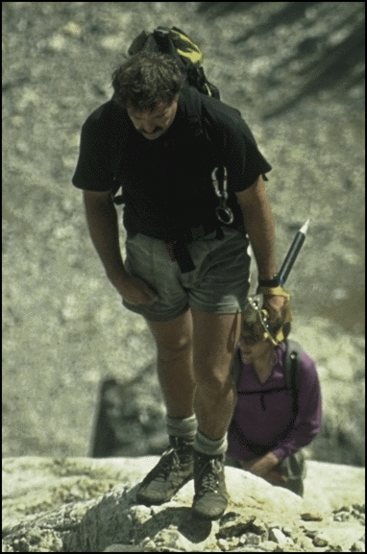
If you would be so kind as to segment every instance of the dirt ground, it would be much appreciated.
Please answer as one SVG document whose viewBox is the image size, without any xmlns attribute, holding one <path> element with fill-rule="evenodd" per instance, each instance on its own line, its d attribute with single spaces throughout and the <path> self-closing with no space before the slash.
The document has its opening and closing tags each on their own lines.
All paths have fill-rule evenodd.
<svg viewBox="0 0 367 554">
<path fill-rule="evenodd" d="M 273 167 L 268 187 L 276 222 L 279 261 L 283 257 L 296 231 L 308 217 L 311 221 L 307 241 L 287 284 L 294 296 L 294 335 L 317 362 L 322 385 L 325 414 L 323 430 L 310 451 L 316 459 L 360 465 L 364 463 L 363 427 L 364 341 L 364 124 L 363 59 L 360 30 L 364 17 L 362 2 L 183 3 L 169 2 L 3 2 L 3 169 L 3 455 L 83 456 L 89 452 L 100 382 L 109 375 L 125 382 L 154 360 L 154 346 L 143 321 L 126 310 L 106 280 L 87 233 L 80 192 L 70 184 L 77 158 L 81 125 L 90 112 L 111 96 L 110 75 L 131 41 L 142 28 L 151 29 L 160 24 L 174 24 L 190 33 L 204 49 L 206 74 L 220 88 L 223 100 L 240 109 Z"/>
</svg>

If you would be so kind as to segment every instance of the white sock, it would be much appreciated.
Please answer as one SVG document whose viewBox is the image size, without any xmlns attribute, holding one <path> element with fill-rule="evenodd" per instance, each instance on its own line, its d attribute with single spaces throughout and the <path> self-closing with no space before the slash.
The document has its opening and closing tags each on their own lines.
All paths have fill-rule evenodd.
<svg viewBox="0 0 367 554">
<path fill-rule="evenodd" d="M 197 425 L 196 416 L 194 415 L 187 418 L 174 418 L 166 415 L 166 422 L 168 435 L 183 438 L 193 442 L 197 429 Z"/>
<path fill-rule="evenodd" d="M 206 455 L 211 456 L 223 455 L 227 450 L 228 443 L 227 442 L 227 433 L 222 438 L 214 440 L 209 438 L 205 435 L 199 430 L 198 430 L 195 437 L 194 444 L 194 450 Z"/>
</svg>

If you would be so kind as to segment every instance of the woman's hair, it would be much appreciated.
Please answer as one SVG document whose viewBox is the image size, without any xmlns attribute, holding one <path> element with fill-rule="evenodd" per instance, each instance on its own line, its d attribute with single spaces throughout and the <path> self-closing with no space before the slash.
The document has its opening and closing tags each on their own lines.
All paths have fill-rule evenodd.
<svg viewBox="0 0 367 554">
<path fill-rule="evenodd" d="M 114 71 L 112 77 L 112 84 L 114 91 L 114 100 L 121 106 L 125 108 L 131 108 L 141 111 L 151 111 L 160 102 L 164 102 L 170 104 L 175 98 L 179 92 L 183 84 L 185 77 L 174 59 L 170 56 L 165 54 L 141 52 L 131 57 Z"/>
</svg>

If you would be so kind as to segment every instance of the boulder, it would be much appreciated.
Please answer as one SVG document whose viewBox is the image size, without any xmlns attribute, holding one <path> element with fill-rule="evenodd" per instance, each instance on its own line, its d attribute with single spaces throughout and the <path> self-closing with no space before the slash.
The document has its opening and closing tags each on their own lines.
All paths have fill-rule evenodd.
<svg viewBox="0 0 367 554">
<path fill-rule="evenodd" d="M 155 456 L 149 457 L 95 459 L 85 458 L 48 458 L 32 457 L 4 458 L 3 463 L 3 552 L 131 552 L 138 551 L 199 552 L 234 551 L 238 552 L 275 551 L 351 551 L 352 547 L 361 548 L 364 542 L 364 508 L 363 499 L 364 469 L 309 461 L 304 500 L 285 489 L 272 486 L 262 479 L 242 470 L 226 466 L 226 478 L 230 499 L 228 508 L 221 520 L 210 522 L 192 517 L 193 481 L 187 483 L 170 502 L 159 506 L 148 507 L 135 503 L 136 486 L 159 459 Z"/>
</svg>

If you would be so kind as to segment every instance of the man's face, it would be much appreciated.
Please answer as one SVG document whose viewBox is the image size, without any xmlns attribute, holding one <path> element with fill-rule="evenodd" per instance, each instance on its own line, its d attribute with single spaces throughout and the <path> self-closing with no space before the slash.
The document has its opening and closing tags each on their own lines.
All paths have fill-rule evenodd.
<svg viewBox="0 0 367 554">
<path fill-rule="evenodd" d="M 133 108 L 127 108 L 127 112 L 136 130 L 149 140 L 155 140 L 164 134 L 173 123 L 177 110 L 178 99 L 175 99 L 172 103 L 168 104 L 165 102 L 158 102 L 152 110 L 141 111 L 137 111 Z"/>
</svg>

